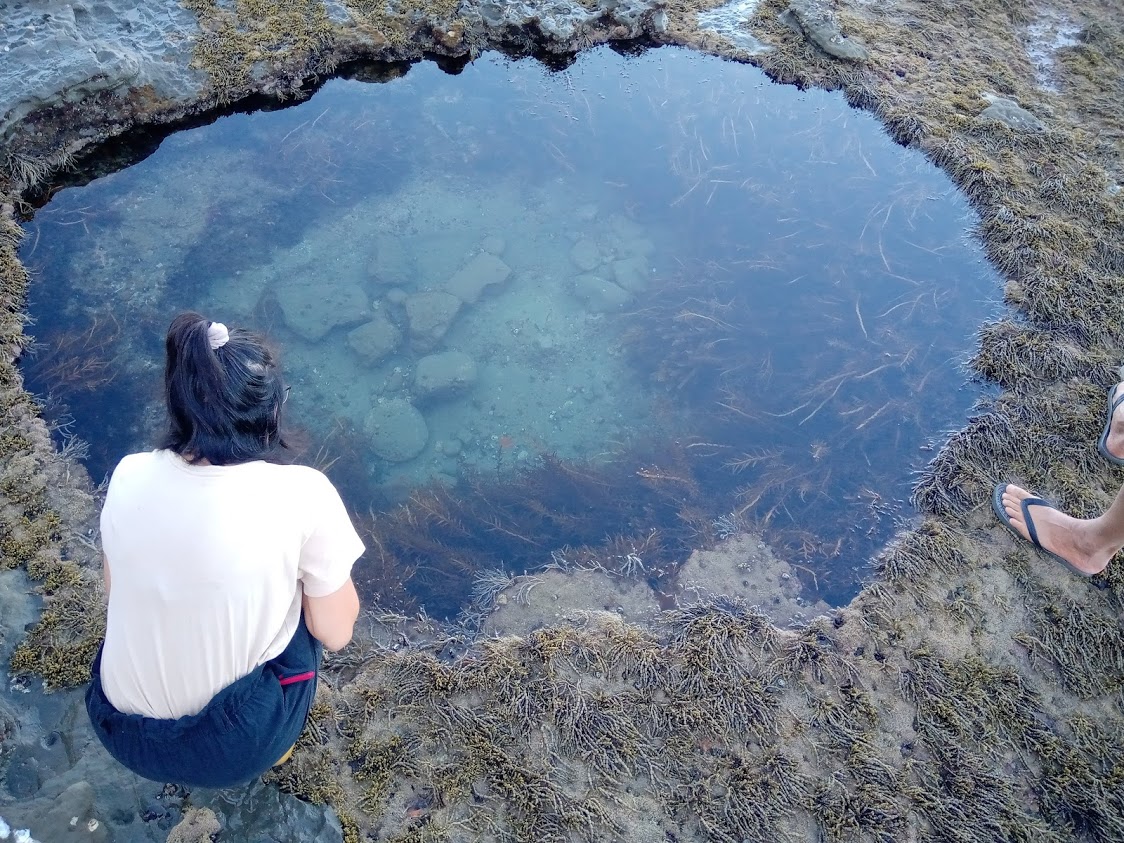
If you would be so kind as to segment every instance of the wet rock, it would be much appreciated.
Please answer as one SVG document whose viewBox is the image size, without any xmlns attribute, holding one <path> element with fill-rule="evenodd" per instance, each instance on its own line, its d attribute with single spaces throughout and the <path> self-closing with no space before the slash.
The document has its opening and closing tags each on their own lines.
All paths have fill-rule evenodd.
<svg viewBox="0 0 1124 843">
<path fill-rule="evenodd" d="M 381 458 L 391 462 L 403 462 L 413 459 L 425 448 L 429 433 L 424 417 L 412 404 L 402 399 L 390 399 L 377 402 L 365 418 L 364 427 L 370 438 L 372 450 Z"/>
<path fill-rule="evenodd" d="M 1045 130 L 1045 124 L 1033 114 L 1020 106 L 1015 101 L 985 92 L 981 96 L 991 104 L 978 115 L 980 120 L 1001 122 L 1017 130 L 1038 132 Z"/>
<path fill-rule="evenodd" d="M 34 796 L 41 789 L 43 778 L 41 774 L 39 761 L 35 756 L 33 748 L 26 746 L 17 746 L 12 752 L 9 758 L 3 781 L 5 790 L 13 797 L 17 799 L 27 799 Z"/>
<path fill-rule="evenodd" d="M 595 243 L 586 239 L 581 239 L 575 243 L 570 252 L 570 256 L 575 265 L 584 272 L 588 272 L 600 266 L 602 262 L 599 249 Z"/>
<path fill-rule="evenodd" d="M 468 355 L 459 351 L 450 351 L 425 357 L 418 361 L 415 371 L 414 383 L 415 389 L 420 397 L 425 398 L 443 397 L 464 392 L 473 386 L 477 378 L 477 367 L 475 361 Z"/>
<path fill-rule="evenodd" d="M 633 293 L 640 293 L 647 289 L 650 275 L 647 262 L 643 258 L 634 257 L 616 261 L 612 265 L 615 283 L 622 288 Z"/>
<path fill-rule="evenodd" d="M 430 351 L 439 344 L 449 329 L 461 306 L 461 299 L 451 293 L 435 291 L 415 294 L 407 297 L 404 303 L 408 320 L 411 345 L 419 351 Z"/>
<path fill-rule="evenodd" d="M 0 780 L 0 795 L 5 791 L 17 799 L 27 799 L 37 794 L 45 781 L 53 778 L 71 767 L 66 747 L 66 742 L 59 731 L 54 730 L 40 735 L 35 741 L 16 745 L 10 751 L 7 768 Z M 6 718 L 10 712 L 12 719 L 10 730 L 0 731 L 0 735 L 7 733 L 14 734 L 18 716 L 13 707 L 0 700 L 0 718 Z M 0 729 L 4 728 L 0 721 Z"/>
<path fill-rule="evenodd" d="M 781 17 L 787 24 L 802 34 L 812 43 L 829 56 L 855 62 L 865 62 L 870 56 L 865 47 L 845 37 L 842 33 L 832 13 L 813 0 L 793 0 Z"/>
<path fill-rule="evenodd" d="M 25 627 L 37 619 L 42 607 L 42 600 L 35 595 L 35 588 L 21 568 L 0 571 L 0 664 L 7 665 L 13 650 L 23 637 Z M 5 711 L 3 696 L 0 692 L 0 737 L 4 736 Z"/>
<path fill-rule="evenodd" d="M 223 829 L 214 812 L 206 808 L 189 808 L 184 814 L 182 820 L 172 829 L 167 838 L 167 843 L 210 843 L 213 839 L 212 835 L 218 834 Z"/>
<path fill-rule="evenodd" d="M 375 239 L 375 249 L 369 264 L 369 276 L 376 284 L 389 286 L 398 285 L 410 285 L 416 276 L 416 267 L 412 256 L 400 238 L 378 235 Z"/>
<path fill-rule="evenodd" d="M 67 840 L 73 839 L 91 843 L 104 843 L 108 838 L 108 829 L 98 816 L 94 804 L 96 796 L 91 785 L 83 780 L 69 786 L 53 800 L 52 806 L 41 820 L 34 828 L 35 836 L 42 841 Z"/>
<path fill-rule="evenodd" d="M 632 300 L 632 294 L 616 284 L 593 274 L 585 274 L 575 278 L 573 289 L 575 296 L 586 304 L 587 308 L 595 312 L 609 312 L 618 310 Z"/>
<path fill-rule="evenodd" d="M 292 282 L 283 284 L 276 288 L 276 296 L 287 326 L 302 337 L 313 342 L 318 341 L 334 328 L 364 322 L 369 316 L 369 304 L 366 294 L 359 285 L 348 281 L 325 278 L 314 280 L 299 273 Z"/>
<path fill-rule="evenodd" d="M 282 793 L 276 785 L 258 780 L 243 788 L 230 788 L 223 790 L 194 790 L 191 794 L 191 802 L 195 807 L 211 809 L 222 829 L 219 840 L 252 843 L 266 843 L 270 841 L 312 841 L 316 843 L 342 843 L 342 834 L 338 820 L 326 806 L 313 805 Z M 185 819 L 190 811 L 189 807 L 184 813 Z"/>
<path fill-rule="evenodd" d="M 402 334 L 399 328 L 395 325 L 381 312 L 376 312 L 375 317 L 370 321 L 350 331 L 347 336 L 347 345 L 368 365 L 376 365 L 398 348 L 402 339 Z"/>
<path fill-rule="evenodd" d="M 511 268 L 494 254 L 483 252 L 472 258 L 446 282 L 445 289 L 465 303 L 475 303 L 487 288 L 503 284 L 511 274 Z"/>
</svg>

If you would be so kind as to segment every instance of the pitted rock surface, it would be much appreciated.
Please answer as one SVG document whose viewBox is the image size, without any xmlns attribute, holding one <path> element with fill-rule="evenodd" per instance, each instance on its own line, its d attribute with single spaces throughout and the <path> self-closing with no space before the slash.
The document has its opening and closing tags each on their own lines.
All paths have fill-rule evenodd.
<svg viewBox="0 0 1124 843">
<path fill-rule="evenodd" d="M 80 100 L 102 91 L 148 88 L 157 99 L 186 101 L 201 94 L 207 76 L 189 67 L 198 30 L 195 16 L 178 2 L 155 2 L 151 0 L 76 0 L 70 4 L 46 0 L 0 3 L 0 140 L 4 140 L 18 122 L 40 107 Z"/>
</svg>

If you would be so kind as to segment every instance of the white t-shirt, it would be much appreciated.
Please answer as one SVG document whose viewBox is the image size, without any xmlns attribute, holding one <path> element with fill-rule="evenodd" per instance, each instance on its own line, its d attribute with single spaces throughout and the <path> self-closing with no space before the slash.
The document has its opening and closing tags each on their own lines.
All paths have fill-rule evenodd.
<svg viewBox="0 0 1124 843">
<path fill-rule="evenodd" d="M 347 583 L 354 562 L 364 549 L 335 488 L 321 472 L 304 466 L 272 464 L 258 461 L 229 466 L 193 466 L 171 451 L 160 450 L 126 456 L 113 472 L 101 518 L 102 541 L 111 576 L 107 630 L 100 675 L 107 699 L 120 711 L 168 720 L 199 712 L 217 692 L 284 650 L 299 624 L 302 592 L 314 597 L 329 595 Z"/>
</svg>

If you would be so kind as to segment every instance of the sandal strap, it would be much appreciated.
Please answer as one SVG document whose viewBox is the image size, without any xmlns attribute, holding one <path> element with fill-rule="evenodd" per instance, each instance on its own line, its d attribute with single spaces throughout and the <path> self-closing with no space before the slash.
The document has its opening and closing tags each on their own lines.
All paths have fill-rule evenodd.
<svg viewBox="0 0 1124 843">
<path fill-rule="evenodd" d="M 1111 423 L 1111 417 L 1115 412 L 1124 402 L 1124 391 L 1118 396 L 1116 396 L 1116 387 L 1114 387 L 1114 397 L 1111 404 L 1110 417 L 1110 425 Z"/>
<path fill-rule="evenodd" d="M 1050 502 L 1038 497 L 1031 497 L 1023 500 L 1020 504 L 1029 537 L 1033 544 L 1040 549 L 1044 549 L 1038 537 L 1036 528 L 1032 517 L 1029 511 L 1029 507 L 1034 506 L 1043 506 L 1051 509 L 1055 508 Z"/>
</svg>

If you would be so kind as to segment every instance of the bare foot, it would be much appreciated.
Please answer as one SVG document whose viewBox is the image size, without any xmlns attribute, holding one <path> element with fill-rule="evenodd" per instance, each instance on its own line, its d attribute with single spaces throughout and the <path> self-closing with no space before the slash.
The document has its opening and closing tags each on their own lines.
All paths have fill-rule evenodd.
<svg viewBox="0 0 1124 843">
<path fill-rule="evenodd" d="M 1071 517 L 1052 507 L 1041 505 L 1030 505 L 1029 512 L 1039 541 L 1043 548 L 1061 557 L 1079 572 L 1088 575 L 1100 573 L 1108 565 L 1113 553 L 1091 546 L 1088 535 L 1091 522 Z M 1023 515 L 1022 501 L 1037 496 L 1017 486 L 1008 484 L 1002 494 L 1002 503 L 1011 525 L 1021 535 L 1029 541 L 1030 534 Z M 1121 420 L 1124 424 L 1124 415 Z"/>
<path fill-rule="evenodd" d="M 1124 460 L 1124 402 L 1120 403 L 1113 414 L 1105 447 L 1112 456 Z M 1121 388 L 1124 384 L 1118 383 L 1111 392 L 1110 403 L 1114 403 L 1121 393 Z"/>
</svg>

